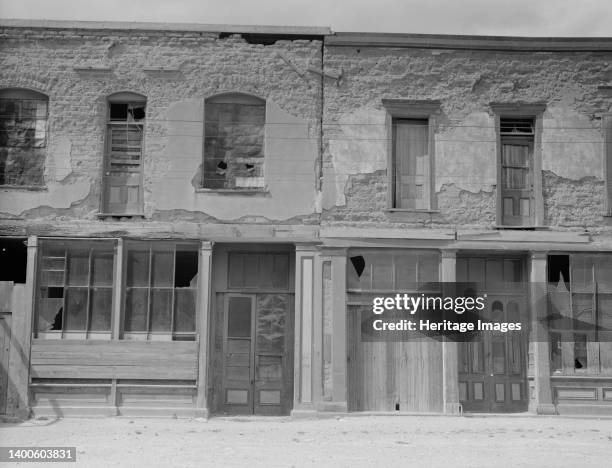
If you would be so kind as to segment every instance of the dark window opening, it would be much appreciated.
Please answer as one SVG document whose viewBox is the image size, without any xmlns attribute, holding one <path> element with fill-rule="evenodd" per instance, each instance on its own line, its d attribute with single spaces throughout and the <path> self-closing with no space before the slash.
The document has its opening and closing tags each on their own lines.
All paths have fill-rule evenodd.
<svg viewBox="0 0 612 468">
<path fill-rule="evenodd" d="M 569 255 L 548 255 L 548 282 L 556 286 L 561 281 L 565 282 L 565 287 L 569 290 L 570 275 L 569 274 Z"/>
<path fill-rule="evenodd" d="M 353 256 L 355 257 L 350 257 L 350 260 L 353 266 L 358 277 L 361 277 L 365 268 L 365 260 L 363 256 Z"/>
<path fill-rule="evenodd" d="M 175 268 L 175 278 L 174 285 L 176 288 L 183 287 L 197 287 L 196 282 L 198 270 L 198 254 L 194 251 L 176 251 Z"/>
<path fill-rule="evenodd" d="M 500 133 L 504 135 L 534 135 L 534 120 L 531 118 L 500 118 Z"/>
<path fill-rule="evenodd" d="M 15 283 L 26 284 L 27 257 L 27 248 L 25 243 L 25 239 L 2 239 L 0 242 L 0 271 L 0 281 L 11 281 Z"/>
</svg>

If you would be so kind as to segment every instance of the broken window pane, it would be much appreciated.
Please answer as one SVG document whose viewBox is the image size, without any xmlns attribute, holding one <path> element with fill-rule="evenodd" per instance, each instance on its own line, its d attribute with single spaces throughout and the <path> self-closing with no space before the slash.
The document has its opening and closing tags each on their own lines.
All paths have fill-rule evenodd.
<svg viewBox="0 0 612 468">
<path fill-rule="evenodd" d="M 73 241 L 69 243 L 53 241 L 42 241 L 37 308 L 37 331 L 103 331 L 110 332 L 112 309 L 112 297 L 114 254 L 114 246 L 112 241 Z"/>
<path fill-rule="evenodd" d="M 185 287 L 197 287 L 198 259 L 198 251 L 176 251 L 175 266 L 175 273 L 174 286 L 178 288 Z"/>
<path fill-rule="evenodd" d="M 47 114 L 47 98 L 42 94 L 28 90 L 6 89 L 0 91 L 0 185 L 42 185 L 45 155 Z"/>
<path fill-rule="evenodd" d="M 214 98 L 206 102 L 205 131 L 205 145 L 203 187 L 214 189 L 246 189 L 261 188 L 265 185 L 263 176 L 265 107 L 265 101 L 249 96 L 232 95 L 234 96 Z"/>
</svg>

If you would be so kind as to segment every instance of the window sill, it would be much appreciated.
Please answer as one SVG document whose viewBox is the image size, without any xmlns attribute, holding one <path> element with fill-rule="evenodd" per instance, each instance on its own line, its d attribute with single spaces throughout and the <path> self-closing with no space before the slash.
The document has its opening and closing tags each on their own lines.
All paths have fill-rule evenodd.
<svg viewBox="0 0 612 468">
<path fill-rule="evenodd" d="M 266 189 L 215 189 L 200 188 L 196 189 L 196 193 L 202 193 L 214 195 L 235 195 L 242 196 L 246 195 L 255 196 L 270 196 L 270 192 Z"/>
<path fill-rule="evenodd" d="M 495 224 L 494 229 L 501 230 L 522 230 L 541 231 L 545 231 L 550 230 L 550 226 L 538 226 L 532 225 L 534 226 L 514 226 L 500 225 L 496 225 Z"/>
<path fill-rule="evenodd" d="M 440 210 L 428 209 L 414 209 L 394 208 L 388 208 L 384 211 L 392 213 L 440 213 Z"/>
<path fill-rule="evenodd" d="M 41 186 L 33 185 L 0 185 L 0 190 L 12 190 L 35 191 L 47 191 L 48 189 L 46 185 L 39 185 Z"/>
<path fill-rule="evenodd" d="M 122 214 L 118 213 L 97 213 L 97 217 L 100 218 L 143 218 L 145 217 L 144 213 L 126 213 Z"/>
</svg>

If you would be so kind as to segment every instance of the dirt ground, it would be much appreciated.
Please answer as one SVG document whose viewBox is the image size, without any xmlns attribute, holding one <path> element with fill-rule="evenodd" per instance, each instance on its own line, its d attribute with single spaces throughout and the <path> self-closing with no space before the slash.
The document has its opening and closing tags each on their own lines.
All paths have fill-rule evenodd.
<svg viewBox="0 0 612 468">
<path fill-rule="evenodd" d="M 286 418 L 212 418 L 208 420 L 106 418 L 102 419 L 40 419 L 17 423 L 0 423 L 0 446 L 73 446 L 77 448 L 77 467 L 202 467 L 209 466 L 288 467 L 317 466 L 350 467 L 430 466 L 451 467 L 612 467 L 612 420 L 551 417 L 450 417 L 418 416 L 352 416 L 327 419 L 298 420 Z M 52 463 L 52 467 L 75 466 L 74 463 Z M 22 463 L 26 467 L 43 466 L 35 463 Z"/>
</svg>

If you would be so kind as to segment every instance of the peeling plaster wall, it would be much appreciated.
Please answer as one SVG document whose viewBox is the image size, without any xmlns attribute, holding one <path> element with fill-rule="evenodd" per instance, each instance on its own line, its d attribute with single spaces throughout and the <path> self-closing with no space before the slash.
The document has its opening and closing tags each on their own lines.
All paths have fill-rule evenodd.
<svg viewBox="0 0 612 468">
<path fill-rule="evenodd" d="M 598 86 L 609 85 L 612 78 L 612 54 L 600 52 L 526 52 L 435 50 L 404 48 L 325 46 L 325 71 L 343 74 L 339 81 L 325 80 L 324 127 L 324 183 L 322 224 L 342 225 L 369 223 L 378 227 L 416 226 L 489 229 L 496 225 L 496 199 L 497 175 L 495 117 L 489 106 L 491 102 L 545 102 L 541 148 L 545 224 L 554 228 L 602 227 L 607 224 L 604 218 L 603 145 L 601 114 L 612 109 L 612 100 L 598 91 Z M 385 99 L 437 100 L 441 101 L 441 113 L 436 115 L 435 140 L 435 210 L 429 213 L 389 212 L 387 160 L 391 151 L 391 118 L 381 103 Z M 573 197 L 578 200 L 575 206 L 567 202 Z"/>
<path fill-rule="evenodd" d="M 1 28 L 0 61 L 4 64 L 0 73 L 0 87 L 22 87 L 42 92 L 49 97 L 48 135 L 49 139 L 45 163 L 45 186 L 40 190 L 0 189 L 0 217 L 35 221 L 38 216 L 72 218 L 98 223 L 105 144 L 106 118 L 106 97 L 114 92 L 127 91 L 139 93 L 147 97 L 143 166 L 145 221 L 299 223 L 316 217 L 321 91 L 321 76 L 306 69 L 321 69 L 321 42 L 308 40 L 280 40 L 271 45 L 249 44 L 238 35 L 221 38 L 215 33 L 126 30 L 31 29 Z M 266 100 L 265 163 L 266 193 L 254 195 L 208 193 L 198 190 L 203 153 L 204 119 L 204 99 L 225 92 L 247 93 Z"/>
</svg>

